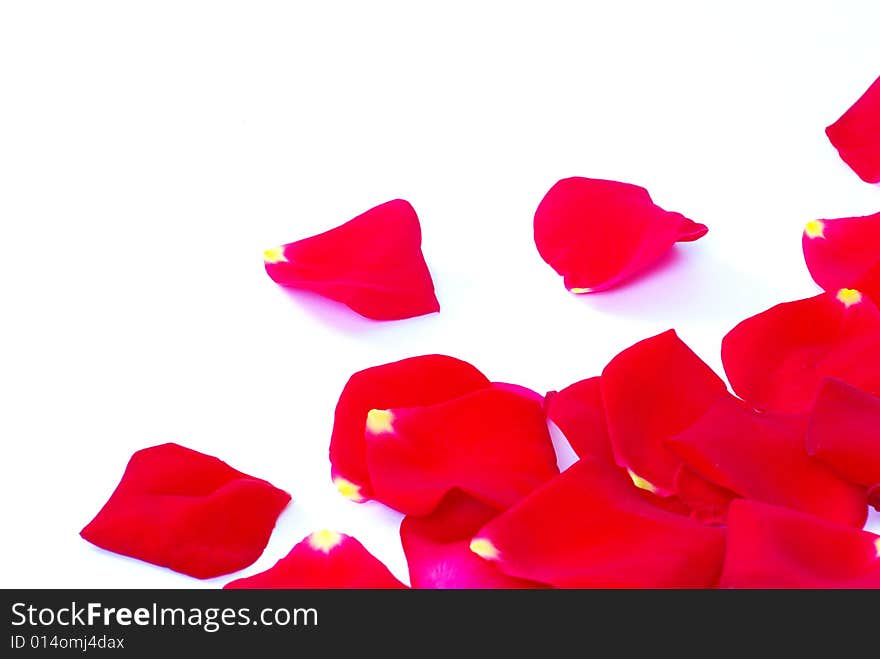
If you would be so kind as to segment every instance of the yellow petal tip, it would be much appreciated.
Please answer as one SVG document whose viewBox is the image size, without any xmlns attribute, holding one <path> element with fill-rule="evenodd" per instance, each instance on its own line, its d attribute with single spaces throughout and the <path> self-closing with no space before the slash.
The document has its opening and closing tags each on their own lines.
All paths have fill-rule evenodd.
<svg viewBox="0 0 880 659">
<path fill-rule="evenodd" d="M 336 477 L 333 482 L 340 494 L 347 499 L 360 503 L 364 501 L 365 499 L 361 493 L 361 486 L 358 485 L 342 477 Z"/>
<path fill-rule="evenodd" d="M 393 431 L 393 422 L 394 418 L 393 413 L 389 410 L 372 409 L 368 412 L 366 423 L 366 429 L 368 433 L 376 434 L 389 433 Z"/>
<path fill-rule="evenodd" d="M 312 549 L 329 554 L 332 549 L 339 545 L 342 541 L 342 535 L 334 531 L 324 529 L 312 533 L 308 538 L 308 542 Z"/>
<path fill-rule="evenodd" d="M 650 482 L 629 469 L 627 469 L 627 472 L 634 485 L 639 488 L 655 494 L 658 492 L 658 488 Z"/>
<path fill-rule="evenodd" d="M 468 544 L 471 551 L 482 558 L 488 560 L 496 560 L 499 556 L 498 550 L 492 542 L 485 538 L 475 538 Z"/>
<path fill-rule="evenodd" d="M 819 220 L 812 220 L 806 224 L 804 231 L 807 237 L 812 239 L 821 238 L 825 238 L 824 231 L 825 225 L 823 221 Z"/>
<path fill-rule="evenodd" d="M 574 287 L 576 288 L 569 288 L 570 292 L 576 295 L 579 295 L 589 293 L 594 289 L 588 288 Z"/>
<path fill-rule="evenodd" d="M 264 250 L 263 256 L 265 264 L 266 263 L 272 264 L 282 262 L 287 260 L 285 256 L 285 251 L 283 246 L 277 246 L 279 247 L 274 247 Z"/>
<path fill-rule="evenodd" d="M 838 301 L 844 304 L 848 308 L 861 302 L 863 297 L 861 292 L 855 289 L 843 288 L 838 291 L 836 296 Z"/>
</svg>

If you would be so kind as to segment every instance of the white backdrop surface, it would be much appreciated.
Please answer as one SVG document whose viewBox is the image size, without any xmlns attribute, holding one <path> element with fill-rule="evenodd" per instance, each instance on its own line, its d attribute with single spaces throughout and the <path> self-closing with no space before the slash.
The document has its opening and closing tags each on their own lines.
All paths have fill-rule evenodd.
<svg viewBox="0 0 880 659">
<path fill-rule="evenodd" d="M 547 391 L 593 375 L 622 348 L 671 327 L 719 372 L 721 338 L 735 323 L 778 302 L 816 294 L 800 253 L 801 229 L 807 220 L 880 211 L 880 187 L 864 184 L 840 160 L 822 132 L 880 75 L 880 4 L 871 0 L 812 2 L 501 2 L 391 3 L 175 2 L 3 2 L 0 6 L 0 481 L 0 587 L 211 587 L 269 567 L 307 533 L 323 526 L 354 534 L 405 581 L 406 567 L 397 532 L 400 516 L 378 504 L 356 505 L 341 498 L 330 483 L 327 449 L 337 395 L 352 371 L 419 353 L 442 352 L 468 360 L 492 378 Z M 238 574 L 204 582 L 94 548 L 77 536 L 113 490 L 134 450 L 171 440 L 218 457 L 293 493 L 262 559 Z M 426 254 L 442 313 L 388 324 L 366 321 L 340 305 L 275 287 L 262 269 L 262 249 L 324 230 L 395 196 L 410 200 L 421 217 Z M 710 226 L 706 239 L 676 248 L 660 267 L 624 288 L 593 296 L 573 297 L 535 251 L 530 228 L 535 206 L 556 179 L 574 175 L 618 179 L 646 186 L 659 204 Z"/>
</svg>

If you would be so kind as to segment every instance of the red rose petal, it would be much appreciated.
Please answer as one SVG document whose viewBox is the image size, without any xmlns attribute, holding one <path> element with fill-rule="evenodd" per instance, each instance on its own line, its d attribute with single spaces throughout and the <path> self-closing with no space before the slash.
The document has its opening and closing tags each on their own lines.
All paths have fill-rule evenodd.
<svg viewBox="0 0 880 659">
<path fill-rule="evenodd" d="M 826 127 L 826 134 L 843 159 L 863 181 L 870 183 L 880 183 L 880 78 L 878 78 L 858 100 L 833 125 Z"/>
<path fill-rule="evenodd" d="M 294 546 L 287 555 L 266 571 L 247 577 L 235 580 L 225 585 L 225 589 L 394 589 L 407 588 L 394 575 L 356 539 L 347 535 L 327 530 L 321 530 L 313 533 Z"/>
<path fill-rule="evenodd" d="M 575 177 L 558 181 L 547 193 L 539 205 L 534 217 L 534 239 L 541 257 L 559 274 L 563 276 L 566 288 L 575 293 L 595 292 L 615 286 L 655 262 L 678 241 L 693 241 L 703 236 L 708 230 L 706 226 L 692 221 L 678 213 L 668 212 L 655 205 L 645 188 L 621 182 Z"/>
<path fill-rule="evenodd" d="M 728 544 L 720 586 L 728 588 L 880 588 L 880 536 L 847 526 L 834 524 L 816 517 L 790 510 L 740 498 L 731 504 L 728 516 Z"/>
<path fill-rule="evenodd" d="M 864 524 L 867 512 L 865 494 L 861 489 L 843 480 L 822 463 L 808 456 L 804 447 L 806 419 L 755 413 L 742 402 L 732 397 L 721 398 L 699 421 L 666 443 L 683 459 L 689 467 L 708 480 L 744 497 L 801 510 L 837 523 L 860 527 Z"/>
<path fill-rule="evenodd" d="M 810 418 L 806 436 L 806 446 L 808 453 L 829 466 L 836 472 L 851 482 L 870 488 L 880 484 L 880 399 L 838 380 L 830 379 L 823 384 Z"/>
<path fill-rule="evenodd" d="M 730 502 L 737 497 L 735 493 L 705 479 L 685 465 L 681 465 L 675 477 L 675 489 L 677 498 L 686 505 L 695 519 L 707 524 L 719 524 L 724 523 Z"/>
<path fill-rule="evenodd" d="M 803 234 L 802 243 L 806 263 L 814 281 L 827 291 L 836 292 L 842 289 L 854 287 L 871 297 L 875 303 L 880 302 L 880 212 L 871 216 L 816 220 L 807 223 Z"/>
<path fill-rule="evenodd" d="M 681 460 L 664 445 L 665 439 L 679 433 L 700 418 L 720 396 L 727 395 L 724 382 L 671 330 L 642 341 L 618 354 L 603 370 L 601 385 L 609 434 L 617 464 L 627 468 L 643 481 L 643 485 L 663 496 L 675 492 L 674 480 Z"/>
<path fill-rule="evenodd" d="M 867 497 L 868 504 L 880 512 L 880 484 L 877 484 L 868 488 L 866 495 Z"/>
<path fill-rule="evenodd" d="M 398 199 L 380 205 L 329 231 L 282 246 L 266 250 L 264 257 L 267 274 L 281 286 L 312 291 L 345 304 L 361 315 L 376 320 L 392 320 L 408 318 L 439 311 L 432 280 L 421 250 L 421 231 L 417 214 L 408 202 Z"/>
<path fill-rule="evenodd" d="M 400 534 L 408 565 L 412 588 L 434 588 L 451 589 L 474 588 L 484 589 L 541 588 L 546 586 L 529 581 L 507 576 L 496 569 L 494 565 L 482 559 L 472 552 L 469 547 L 471 537 L 486 523 L 498 515 L 498 510 L 456 490 L 451 492 L 432 514 L 423 517 L 405 516 L 400 528 Z"/>
<path fill-rule="evenodd" d="M 874 302 L 875 306 L 880 307 L 880 259 L 876 263 L 863 274 L 856 284 L 855 289 L 861 291 Z"/>
<path fill-rule="evenodd" d="M 685 516 L 669 512 L 654 505 L 632 484 L 625 471 L 597 459 L 584 458 L 526 498 L 488 523 L 471 542 L 472 551 L 492 562 L 505 574 L 565 588 L 597 587 L 602 588 L 709 587 L 715 584 L 720 572 L 724 550 L 724 531 L 720 527 L 706 526 Z"/>
<path fill-rule="evenodd" d="M 334 482 L 343 495 L 354 501 L 363 501 L 373 496 L 366 460 L 365 428 L 369 410 L 433 405 L 484 388 L 490 384 L 489 380 L 473 366 L 464 361 L 443 355 L 424 355 L 369 368 L 352 375 L 343 389 L 336 407 L 334 423 L 330 444 L 330 458 Z"/>
<path fill-rule="evenodd" d="M 826 293 L 807 299 L 784 303 L 743 321 L 724 337 L 722 348 L 722 359 L 729 381 L 737 394 L 758 409 L 785 414 L 806 413 L 812 406 L 822 380 L 826 377 L 835 377 L 871 392 L 880 393 L 880 312 L 874 304 L 856 289 L 842 289 L 835 293 Z"/>
<path fill-rule="evenodd" d="M 580 457 L 593 456 L 613 463 L 613 457 L 606 423 L 599 377 L 593 377 L 573 384 L 557 392 L 549 392 L 544 400 L 547 417 L 554 422 L 567 439 L 575 453 Z"/>
<path fill-rule="evenodd" d="M 266 546 L 278 516 L 290 500 L 290 495 L 266 482 L 238 471 L 218 459 L 175 444 L 169 443 L 141 450 L 132 456 L 117 488 L 98 514 L 80 533 L 84 539 L 104 549 L 159 565 L 197 578 L 208 578 L 240 570 L 257 560 Z"/>
<path fill-rule="evenodd" d="M 506 508 L 558 473 L 555 454 L 540 402 L 505 389 L 489 387 L 440 404 L 421 407 L 370 411 L 367 422 L 367 457 L 374 498 L 406 514 L 425 515 L 433 510 L 450 489 L 457 487 L 488 505 Z"/>
</svg>

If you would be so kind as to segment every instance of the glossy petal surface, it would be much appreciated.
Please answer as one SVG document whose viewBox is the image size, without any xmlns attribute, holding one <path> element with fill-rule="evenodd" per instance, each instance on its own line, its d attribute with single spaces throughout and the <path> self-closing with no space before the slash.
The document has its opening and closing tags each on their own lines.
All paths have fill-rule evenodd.
<svg viewBox="0 0 880 659">
<path fill-rule="evenodd" d="M 566 588 L 593 587 L 607 588 L 710 587 L 716 583 L 722 565 L 725 532 L 720 527 L 706 526 L 686 516 L 667 511 L 655 505 L 634 486 L 625 471 L 596 459 L 584 458 L 521 502 L 488 523 L 471 542 L 471 549 L 509 575 Z"/>
<path fill-rule="evenodd" d="M 842 479 L 824 464 L 807 455 L 804 445 L 806 422 L 805 418 L 756 413 L 738 399 L 727 397 L 720 400 L 696 423 L 667 442 L 689 467 L 707 480 L 743 497 L 797 509 L 842 524 L 860 527 L 865 523 L 867 509 L 864 491 Z"/>
<path fill-rule="evenodd" d="M 291 499 L 290 495 L 267 482 L 237 471 L 219 459 L 170 443 L 141 450 L 133 455 L 117 488 L 99 513 L 81 532 L 82 538 L 102 548 L 162 566 L 197 578 L 210 578 L 242 569 L 257 560 L 266 546 L 278 516 Z"/>
<path fill-rule="evenodd" d="M 378 206 L 329 231 L 265 251 L 264 260 L 267 272 L 273 281 L 285 287 L 308 290 L 345 304 L 361 315 L 376 320 L 392 320 L 408 318 L 439 311 L 439 304 L 435 295 L 433 282 L 421 250 L 421 230 L 417 214 L 408 202 L 398 199 Z"/>
<path fill-rule="evenodd" d="M 870 183 L 880 183 L 880 78 L 878 78 L 852 106 L 834 123 L 826 128 L 826 134 L 843 159 L 863 181 Z"/>
<path fill-rule="evenodd" d="M 806 413 L 811 409 L 822 381 L 827 377 L 835 377 L 873 393 L 880 394 L 880 312 L 870 300 L 856 289 L 842 289 L 834 293 L 825 293 L 811 298 L 780 304 L 741 322 L 725 336 L 722 345 L 722 360 L 729 380 L 735 392 L 758 409 L 785 414 Z"/>
<path fill-rule="evenodd" d="M 575 293 L 595 292 L 616 286 L 654 263 L 678 241 L 694 241 L 706 234 L 706 226 L 692 221 L 678 213 L 666 211 L 654 204 L 647 190 L 632 184 L 606 180 L 574 177 L 558 181 L 546 194 L 535 213 L 534 224 L 534 239 L 541 257 L 559 274 L 563 276 L 566 288 Z"/>
<path fill-rule="evenodd" d="M 493 564 L 482 559 L 470 550 L 469 545 L 474 534 L 485 524 L 498 515 L 499 511 L 459 491 L 452 491 L 443 501 L 434 512 L 424 517 L 406 516 L 400 526 L 400 534 L 409 569 L 412 588 L 434 588 L 451 589 L 474 588 L 530 588 L 545 587 L 540 584 L 507 576 L 497 570 Z"/>
<path fill-rule="evenodd" d="M 857 289 L 864 293 L 876 303 L 880 303 L 880 220 L 880 212 L 870 216 L 815 220 L 807 223 L 802 240 L 805 261 L 813 278 L 825 291 L 836 292 L 842 289 Z"/>
<path fill-rule="evenodd" d="M 407 514 L 422 515 L 430 513 L 450 490 L 457 488 L 493 507 L 506 508 L 558 473 L 555 454 L 540 402 L 504 388 L 488 387 L 446 402 L 430 406 L 371 411 L 367 421 L 367 461 L 375 499 Z"/>
<path fill-rule="evenodd" d="M 605 368 L 602 375 L 602 391 L 609 434 L 617 464 L 630 470 L 660 494 L 673 494 L 675 489 L 674 479 L 682 460 L 665 446 L 665 440 L 692 425 L 721 397 L 727 395 L 724 383 L 673 331 L 669 331 L 642 341 L 618 354 Z"/>
<path fill-rule="evenodd" d="M 829 379 L 823 385 L 809 420 L 806 436 L 806 446 L 808 453 L 830 467 L 844 478 L 869 488 L 880 485 L 880 399 L 837 380 Z"/>
<path fill-rule="evenodd" d="M 271 568 L 263 572 L 227 583 L 224 588 L 231 589 L 392 589 L 407 588 L 397 578 L 354 537 L 327 530 L 321 530 L 313 533 L 293 547 L 291 551 Z"/>
<path fill-rule="evenodd" d="M 425 355 L 406 359 L 365 369 L 352 375 L 344 387 L 336 407 L 330 446 L 330 459 L 333 479 L 339 489 L 348 499 L 363 501 L 373 496 L 366 460 L 365 431 L 368 413 L 373 409 L 429 406 L 446 401 L 488 386 L 490 381 L 473 366 L 461 360 L 443 355 Z"/>
<path fill-rule="evenodd" d="M 838 525 L 789 509 L 742 499 L 732 502 L 728 516 L 728 545 L 720 586 L 728 588 L 880 588 L 880 536 L 847 526 Z"/>
</svg>

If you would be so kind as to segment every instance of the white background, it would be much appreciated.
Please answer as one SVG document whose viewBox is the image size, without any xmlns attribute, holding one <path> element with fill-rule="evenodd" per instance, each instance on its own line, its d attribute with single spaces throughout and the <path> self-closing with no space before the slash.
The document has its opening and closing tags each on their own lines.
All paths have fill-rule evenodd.
<svg viewBox="0 0 880 659">
<path fill-rule="evenodd" d="M 312 529 L 327 527 L 355 534 L 403 580 L 407 571 L 397 535 L 398 515 L 377 504 L 357 505 L 341 499 L 329 481 L 327 451 L 334 406 L 346 378 L 358 369 L 416 354 L 443 352 L 471 361 L 493 379 L 516 382 L 544 392 L 596 374 L 615 353 L 638 340 L 672 327 L 712 366 L 720 369 L 719 341 L 735 323 L 778 302 L 818 292 L 801 260 L 800 231 L 807 220 L 880 211 L 880 188 L 863 183 L 840 160 L 822 132 L 880 75 L 880 3 L 875 2 L 492 2 L 401 3 L 182 2 L 44 2 L 25 0 L 0 3 L 0 443 L 2 530 L 0 585 L 7 587 L 211 587 L 270 566 Z M 206 452 L 293 493 L 263 558 L 242 573 L 204 582 L 96 549 L 77 536 L 114 488 L 132 451 L 169 440 Z M 367 321 L 334 303 L 281 290 L 264 274 L 262 249 L 319 232 L 395 196 L 409 199 L 421 217 L 426 255 L 443 309 L 439 314 L 389 324 Z M 556 179 L 574 175 L 612 178 L 645 185 L 660 205 L 710 225 L 708 237 L 683 247 L 650 275 L 612 292 L 575 298 L 536 253 L 530 228 L 535 207 Z"/>
</svg>

